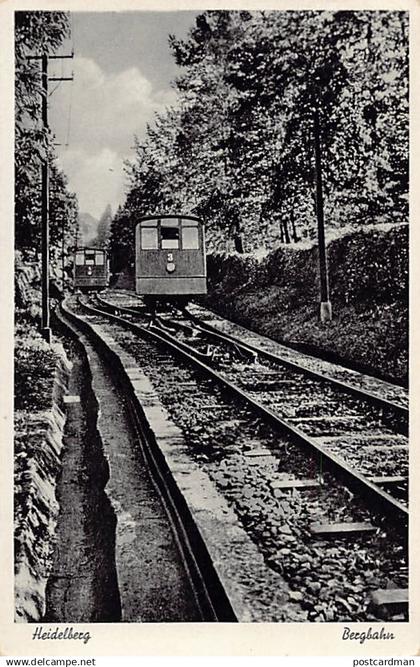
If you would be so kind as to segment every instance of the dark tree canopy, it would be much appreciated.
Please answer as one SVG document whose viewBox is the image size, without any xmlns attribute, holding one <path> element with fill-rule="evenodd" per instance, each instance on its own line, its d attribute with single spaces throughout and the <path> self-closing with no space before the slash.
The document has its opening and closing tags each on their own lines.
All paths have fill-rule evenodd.
<svg viewBox="0 0 420 667">
<path fill-rule="evenodd" d="M 47 161 L 49 166 L 50 192 L 49 200 L 50 216 L 50 236 L 53 270 L 61 259 L 63 251 L 74 244 L 74 236 L 77 217 L 77 203 L 75 195 L 68 191 L 66 176 L 59 169 L 53 147 L 54 137 L 48 129 L 43 127 L 41 120 L 41 84 L 40 61 L 29 57 L 45 53 L 51 55 L 60 47 L 69 32 L 69 16 L 67 12 L 18 11 L 15 15 L 15 63 L 16 67 L 15 90 L 15 248 L 29 258 L 36 256 L 40 249 L 41 227 L 41 166 L 43 161 Z"/>
<path fill-rule="evenodd" d="M 170 47 L 181 72 L 173 84 L 178 94 L 178 105 L 157 117 L 142 141 L 136 140 L 134 159 L 127 165 L 128 191 L 123 213 L 130 229 L 139 214 L 173 211 L 197 214 L 205 218 L 210 247 L 251 250 L 314 237 L 316 230 L 314 183 L 314 113 L 319 119 L 327 228 L 359 227 L 370 223 L 407 221 L 408 178 L 408 13 L 393 11 L 267 11 L 263 12 L 203 11 L 185 39 L 170 38 Z"/>
</svg>

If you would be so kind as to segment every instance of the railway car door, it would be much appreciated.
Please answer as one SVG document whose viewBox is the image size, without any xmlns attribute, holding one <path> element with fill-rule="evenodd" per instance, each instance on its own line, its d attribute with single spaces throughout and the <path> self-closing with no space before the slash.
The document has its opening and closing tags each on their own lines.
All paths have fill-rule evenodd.
<svg viewBox="0 0 420 667">
<path fill-rule="evenodd" d="M 94 272 L 95 260 L 95 250 L 86 249 L 85 252 L 85 257 L 86 275 L 90 277 L 91 277 L 93 272 Z"/>
<path fill-rule="evenodd" d="M 178 217 L 174 219 L 162 219 L 160 227 L 160 246 L 162 250 L 178 250 L 180 246 L 180 235 L 179 222 Z"/>
</svg>

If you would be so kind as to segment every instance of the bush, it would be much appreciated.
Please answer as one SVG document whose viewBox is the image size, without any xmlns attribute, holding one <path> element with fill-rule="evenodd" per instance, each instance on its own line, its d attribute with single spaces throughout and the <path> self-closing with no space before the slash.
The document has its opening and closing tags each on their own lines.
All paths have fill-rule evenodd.
<svg viewBox="0 0 420 667">
<path fill-rule="evenodd" d="M 56 361 L 56 356 L 34 328 L 20 323 L 16 327 L 15 348 L 15 367 L 14 371 L 15 385 L 15 410 L 44 410 L 50 406 Z"/>
<path fill-rule="evenodd" d="M 408 354 L 408 227 L 405 225 L 386 229 L 372 228 L 347 234 L 332 241 L 328 246 L 329 272 L 333 319 L 328 325 L 319 322 L 318 248 L 283 246 L 271 252 L 260 262 L 249 256 L 212 255 L 208 259 L 209 292 L 203 303 L 222 315 L 272 338 L 296 346 L 313 354 L 320 355 L 396 382 L 407 384 Z"/>
<path fill-rule="evenodd" d="M 346 303 L 359 301 L 359 302 L 383 304 L 399 300 L 406 301 L 408 292 L 408 226 L 395 227 L 387 232 L 373 230 L 368 233 L 360 232 L 340 238 L 329 246 L 330 279 L 333 297 L 337 300 Z"/>
<path fill-rule="evenodd" d="M 406 302 L 408 293 L 408 226 L 397 226 L 388 231 L 372 229 L 356 232 L 334 240 L 328 245 L 328 257 L 331 294 L 334 301 L 342 303 L 361 303 L 376 304 L 391 303 L 397 300 Z M 291 247 L 281 247 L 273 251 L 261 262 L 250 256 L 214 254 L 208 257 L 207 265 L 210 290 L 219 290 L 229 294 L 250 284 L 261 287 L 275 284 L 293 292 L 293 299 L 300 298 L 303 303 L 317 298 L 319 288 L 317 248 L 297 248 Z"/>
<path fill-rule="evenodd" d="M 217 288 L 219 283 L 223 283 L 226 290 L 230 292 L 238 288 L 242 287 L 246 284 L 255 280 L 258 266 L 258 262 L 254 257 L 247 255 L 214 253 L 207 257 L 207 270 L 210 287 Z"/>
</svg>

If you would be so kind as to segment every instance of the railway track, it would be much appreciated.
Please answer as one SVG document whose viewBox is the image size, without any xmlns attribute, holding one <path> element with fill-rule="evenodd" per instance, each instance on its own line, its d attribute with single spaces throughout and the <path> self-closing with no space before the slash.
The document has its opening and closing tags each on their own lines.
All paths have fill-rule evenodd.
<svg viewBox="0 0 420 667">
<path fill-rule="evenodd" d="M 133 297 L 115 295 L 112 299 L 99 296 L 98 303 L 108 311 L 117 308 L 135 321 L 125 326 L 133 326 L 140 316 L 147 325 L 149 334 L 163 339 L 187 357 L 195 357 L 198 363 L 216 378 L 238 394 L 277 425 L 291 434 L 305 447 L 318 453 L 326 467 L 332 468 L 353 489 L 364 494 L 404 530 L 408 521 L 408 410 L 398 402 L 379 397 L 366 390 L 298 366 L 296 361 L 290 362 L 271 355 L 261 355 L 255 347 L 239 343 L 230 337 L 197 324 L 196 318 L 192 319 L 178 313 L 156 318 L 152 324 L 145 319 L 145 312 L 134 309 Z"/>
<path fill-rule="evenodd" d="M 96 390 L 100 390 L 103 411 L 115 410 L 120 427 L 124 428 L 121 415 L 126 412 L 133 436 L 125 434 L 117 440 L 122 451 L 113 452 L 112 447 L 106 454 L 112 470 L 117 463 L 119 470 L 112 485 L 117 515 L 120 513 L 122 544 L 116 546 L 118 554 L 117 566 L 129 565 L 129 571 L 119 571 L 118 578 L 122 586 L 121 595 L 125 621 L 235 621 L 236 617 L 212 567 L 191 528 L 190 518 L 172 485 L 151 432 L 147 427 L 123 369 L 116 363 L 112 363 L 112 379 L 103 374 L 101 358 L 116 360 L 111 351 L 98 336 L 92 346 L 91 332 L 85 321 L 64 303 L 58 316 L 59 321 L 73 337 L 78 337 L 86 351 L 86 357 L 95 376 Z M 125 493 L 120 487 L 124 474 L 131 480 L 134 496 Z M 118 394 L 123 396 L 123 410 L 120 403 L 112 404 Z M 130 458 L 135 469 L 130 471 L 129 464 Z M 152 568 L 152 558 L 158 560 Z M 151 596 L 155 601 L 152 607 Z M 108 434 L 112 442 L 114 437 Z M 127 524 L 128 517 L 132 524 Z M 137 591 L 139 598 L 134 598 Z M 134 444 L 129 443 L 134 438 Z"/>
<path fill-rule="evenodd" d="M 272 569 L 283 574 L 291 585 L 291 601 L 298 600 L 303 586 L 309 620 L 379 620 L 383 612 L 370 612 L 370 591 L 377 594 L 378 609 L 390 595 L 393 608 L 404 612 L 392 617 L 394 621 L 407 618 L 407 591 L 406 534 L 407 507 L 371 482 L 360 484 L 361 475 L 340 459 L 332 464 L 318 447 L 302 448 L 302 440 L 289 428 L 282 428 L 283 436 L 278 435 L 279 417 L 262 405 L 257 406 L 259 417 L 255 417 L 256 400 L 243 389 L 235 387 L 235 399 L 231 399 L 232 383 L 221 371 L 239 362 L 219 355 L 223 362 L 216 371 L 208 364 L 210 357 L 217 358 L 193 329 L 190 322 L 172 320 L 153 324 L 142 308 L 131 308 L 139 302 L 107 295 L 94 302 L 85 300 L 83 308 L 89 320 L 105 322 L 111 336 L 120 337 L 125 347 L 137 349 L 140 360 L 167 397 L 167 405 L 185 425 L 191 440 L 191 454 L 203 465 L 229 499 L 235 503 L 235 510 Z M 341 585 L 351 587 L 350 606 L 345 602 L 346 594 L 342 591 L 323 592 L 330 606 L 324 610 L 324 602 L 317 600 L 320 582 L 335 585 L 339 576 L 345 579 L 352 570 L 351 581 Z M 213 377 L 203 399 L 197 386 L 196 373 L 201 377 Z M 385 579 L 379 576 L 362 583 L 365 568 L 370 575 L 379 561 L 381 573 L 387 572 Z M 311 567 L 317 567 L 321 551 L 327 555 L 315 579 L 307 580 L 312 576 Z M 181 355 L 184 361 L 179 365 L 194 368 L 193 376 L 181 372 L 174 360 Z M 122 318 L 114 313 L 130 306 L 132 311 Z M 286 620 L 304 620 L 292 612 Z M 263 620 L 281 620 L 277 616 L 265 616 Z M 167 328 L 182 330 L 182 335 L 174 333 Z M 233 400 L 239 400 L 237 407 L 228 404 Z M 344 565 L 346 573 L 335 575 Z M 123 334 L 121 327 L 136 334 Z M 365 500 L 360 500 L 359 491 L 363 493 Z M 343 563 L 336 561 L 339 553 Z M 267 416 L 273 428 L 267 426 Z"/>
<path fill-rule="evenodd" d="M 297 366 L 304 369 L 315 377 L 328 379 L 339 387 L 348 392 L 355 391 L 358 396 L 364 395 L 370 402 L 385 408 L 390 408 L 408 420 L 408 396 L 406 391 L 401 387 L 383 381 L 379 381 L 372 377 L 351 369 L 336 365 L 301 352 L 293 348 L 277 342 L 248 330 L 224 319 L 194 303 L 188 304 L 187 313 L 188 317 L 193 319 L 198 325 L 206 329 L 222 335 L 231 340 L 240 340 L 246 346 L 265 358 L 273 360 L 292 367 Z"/>
</svg>

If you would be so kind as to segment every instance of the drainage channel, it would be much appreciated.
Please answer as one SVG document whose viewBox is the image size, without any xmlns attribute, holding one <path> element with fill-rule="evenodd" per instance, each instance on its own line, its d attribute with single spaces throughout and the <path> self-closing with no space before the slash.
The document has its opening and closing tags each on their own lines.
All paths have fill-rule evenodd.
<svg viewBox="0 0 420 667">
<path fill-rule="evenodd" d="M 75 363 L 69 392 L 80 396 L 80 402 L 70 402 L 66 430 L 70 439 L 63 462 L 63 474 L 59 492 L 62 506 L 58 527 L 58 540 L 53 574 L 48 585 L 47 620 L 75 622 L 110 621 L 135 622 L 182 622 L 210 620 L 200 604 L 167 510 L 144 458 L 138 432 L 135 427 L 128 398 L 116 381 L 114 373 L 85 337 L 75 330 L 74 325 L 60 315 L 62 323 L 83 345 L 77 344 L 79 363 Z M 102 506 L 88 494 L 96 495 L 95 486 L 101 488 Z M 82 392 L 84 381 L 89 386 Z"/>
<path fill-rule="evenodd" d="M 70 352 L 72 367 L 69 383 L 69 395 L 64 397 L 67 417 L 64 432 L 64 451 L 62 461 L 62 474 L 58 484 L 57 493 L 60 510 L 57 526 L 57 537 L 52 570 L 47 586 L 45 621 L 66 622 L 115 622 L 121 620 L 121 609 L 115 562 L 115 533 L 116 519 L 114 511 L 104 489 L 109 477 L 108 465 L 103 453 L 101 440 L 96 428 L 97 405 L 92 392 L 87 361 L 77 346 L 72 346 Z"/>
</svg>

